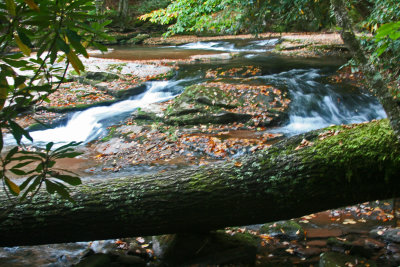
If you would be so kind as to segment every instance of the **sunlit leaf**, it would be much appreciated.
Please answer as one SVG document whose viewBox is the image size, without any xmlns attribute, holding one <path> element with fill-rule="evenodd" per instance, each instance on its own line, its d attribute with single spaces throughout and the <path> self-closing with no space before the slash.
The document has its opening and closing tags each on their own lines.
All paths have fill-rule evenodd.
<svg viewBox="0 0 400 267">
<path fill-rule="evenodd" d="M 19 37 L 20 36 L 15 35 L 14 37 L 15 41 L 20 49 L 26 56 L 30 56 L 31 52 L 31 50 L 28 46 L 23 43 Z"/>
<path fill-rule="evenodd" d="M 18 185 L 17 185 L 13 182 L 7 177 L 4 177 L 5 184 L 6 184 L 12 194 L 17 196 L 18 194 L 19 196 L 20 190 L 20 189 Z"/>
<path fill-rule="evenodd" d="M 75 71 L 79 74 L 81 73 L 79 72 L 84 70 L 84 66 L 81 61 L 76 55 L 74 52 L 75 51 L 70 50 L 68 54 L 67 52 L 67 57 L 69 61 L 73 67 Z"/>
</svg>

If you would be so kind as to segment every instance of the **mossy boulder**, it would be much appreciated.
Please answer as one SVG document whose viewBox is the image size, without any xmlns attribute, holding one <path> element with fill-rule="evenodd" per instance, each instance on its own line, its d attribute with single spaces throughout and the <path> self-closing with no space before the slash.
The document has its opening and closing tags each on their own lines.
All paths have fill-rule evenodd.
<svg viewBox="0 0 400 267">
<path fill-rule="evenodd" d="M 233 84 L 218 82 L 214 82 L 190 86 L 167 107 L 165 114 L 166 123 L 170 124 L 185 125 L 191 125 L 203 123 L 223 124 L 237 122 L 249 123 L 250 125 L 261 126 L 269 126 L 282 123 L 284 119 L 287 115 L 286 111 L 290 100 L 278 89 L 271 86 L 257 86 L 245 84 Z"/>
<path fill-rule="evenodd" d="M 259 242 L 258 237 L 247 233 L 237 233 L 233 236 L 221 231 L 209 233 L 199 233 L 181 234 L 158 236 L 153 239 L 153 248 L 157 256 L 172 266 L 181 265 L 189 265 L 198 264 L 202 266 L 220 264 L 238 264 L 253 265 L 255 261 L 257 249 Z"/>
<path fill-rule="evenodd" d="M 272 237 L 278 238 L 282 240 L 304 240 L 305 236 L 305 234 L 304 230 L 297 222 L 290 220 L 288 221 L 281 221 L 273 223 L 264 224 L 260 229 L 260 233 L 265 234 L 267 234 Z"/>
<path fill-rule="evenodd" d="M 363 266 L 376 267 L 377 265 L 375 261 L 365 259 L 365 258 L 348 255 L 340 253 L 332 252 L 327 252 L 320 255 L 319 267 L 336 267 L 357 266 Z"/>
<path fill-rule="evenodd" d="M 119 76 L 116 74 L 111 73 L 107 72 L 93 72 L 89 71 L 89 73 L 88 71 L 84 77 L 87 79 L 98 81 L 104 81 L 102 82 L 114 80 L 116 79 L 119 79 Z"/>
</svg>

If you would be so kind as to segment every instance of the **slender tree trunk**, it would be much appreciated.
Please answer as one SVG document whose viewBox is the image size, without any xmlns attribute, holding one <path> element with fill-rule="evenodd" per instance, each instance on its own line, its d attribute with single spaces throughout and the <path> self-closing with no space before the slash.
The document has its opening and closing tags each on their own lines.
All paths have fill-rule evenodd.
<svg viewBox="0 0 400 267">
<path fill-rule="evenodd" d="M 80 241 L 185 232 L 205 231 L 230 226 L 246 225 L 292 218 L 319 211 L 376 199 L 382 199 L 398 196 L 400 165 L 400 146 L 397 139 L 386 120 L 362 125 L 349 129 L 345 127 L 340 129 L 315 131 L 305 135 L 293 137 L 257 154 L 240 158 L 233 161 L 215 165 L 149 175 L 91 182 L 87 182 L 78 187 L 71 188 L 75 204 L 60 199 L 56 196 L 42 192 L 30 202 L 20 204 L 0 222 L 0 246 L 26 245 Z M 0 191 L 0 207 L 5 210 L 9 204 L 4 192 Z M 302 140 L 307 139 L 311 144 Z"/>
<path fill-rule="evenodd" d="M 125 29 L 127 25 L 125 24 L 128 22 L 129 10 L 129 0 L 119 0 L 118 10 L 120 19 L 121 27 L 123 29 Z"/>
<path fill-rule="evenodd" d="M 400 139 L 400 101 L 394 98 L 390 92 L 382 76 L 379 71 L 370 61 L 368 56 L 362 48 L 360 43 L 354 33 L 353 24 L 350 18 L 344 0 L 331 0 L 331 4 L 335 15 L 337 25 L 341 28 L 340 33 L 345 44 L 349 49 L 357 63 L 360 65 L 361 69 L 366 77 L 370 90 L 377 96 L 383 107 L 390 121 L 392 127 L 399 139 Z"/>
</svg>

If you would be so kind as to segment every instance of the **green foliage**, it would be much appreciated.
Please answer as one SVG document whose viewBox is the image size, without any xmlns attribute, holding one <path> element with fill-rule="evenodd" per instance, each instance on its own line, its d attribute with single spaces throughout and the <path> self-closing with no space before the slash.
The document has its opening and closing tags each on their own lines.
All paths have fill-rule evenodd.
<svg viewBox="0 0 400 267">
<path fill-rule="evenodd" d="M 141 16 L 142 20 L 150 19 L 151 22 L 170 25 L 167 35 L 176 33 L 189 32 L 228 33 L 236 33 L 243 31 L 255 33 L 259 33 L 268 30 L 282 31 L 295 30 L 307 31 L 325 28 L 330 26 L 332 22 L 332 18 L 329 14 L 330 10 L 330 5 L 328 0 L 312 0 L 280 1 L 275 0 L 265 1 L 221 0 L 206 0 L 202 1 L 186 0 L 176 0 L 166 7 Z"/>
<path fill-rule="evenodd" d="M 132 6 L 131 8 L 136 15 L 140 15 L 148 13 L 153 11 L 154 10 L 165 8 L 171 3 L 171 0 L 148 0 L 146 1 L 141 1 L 138 3 Z"/>
<path fill-rule="evenodd" d="M 51 151 L 53 143 L 49 143 L 44 151 L 37 152 L 27 151 L 22 142 L 24 137 L 32 142 L 31 137 L 27 131 L 17 124 L 15 118 L 20 112 L 34 109 L 36 105 L 42 101 L 48 101 L 48 95 L 58 89 L 64 78 L 70 64 L 78 74 L 85 69 L 78 55 L 88 57 L 87 46 L 94 46 L 103 51 L 106 48 L 94 41 L 99 38 L 108 38 L 102 31 L 109 21 L 98 23 L 95 16 L 87 14 L 95 8 L 92 0 L 60 0 L 56 1 L 48 0 L 8 0 L 0 3 L 0 134 L 0 153 L 3 149 L 3 130 L 11 133 L 18 145 L 12 149 L 1 158 L 1 178 L 6 193 L 25 199 L 29 195 L 33 195 L 44 185 L 49 193 L 56 193 L 65 198 L 71 200 L 65 183 L 72 185 L 80 184 L 80 179 L 64 170 L 58 170 L 54 167 L 56 159 L 80 155 L 72 149 L 78 143 L 72 143 Z M 10 174 L 27 177 L 25 181 L 19 186 L 12 181 Z M 66 67 L 56 67 L 55 62 L 66 61 Z M 18 47 L 20 52 L 12 53 L 8 52 L 11 47 Z M 32 48 L 37 51 L 36 55 L 31 55 Z"/>
<path fill-rule="evenodd" d="M 146 21 L 148 19 L 152 22 L 167 25 L 171 24 L 168 29 L 167 35 L 171 34 L 187 32 L 203 32 L 203 31 L 219 33 L 234 33 L 238 31 L 240 27 L 240 21 L 243 13 L 241 9 L 242 5 L 239 1 L 231 0 L 210 0 L 204 1 L 182 0 L 174 1 L 164 9 L 160 9 L 144 15 L 139 18 Z"/>
<path fill-rule="evenodd" d="M 79 152 L 75 152 L 73 148 L 81 143 L 72 142 L 56 149 L 52 151 L 51 149 L 54 144 L 50 142 L 43 151 L 35 152 L 23 150 L 17 146 L 10 150 L 2 160 L 2 166 L 1 175 L 6 191 L 15 196 L 21 195 L 20 200 L 25 200 L 27 196 L 32 197 L 38 192 L 44 184 L 46 189 L 50 194 L 57 193 L 61 196 L 73 202 L 73 200 L 70 196 L 66 184 L 73 185 L 80 185 L 82 180 L 73 173 L 67 170 L 55 168 L 56 160 L 62 158 L 72 158 L 82 154 Z M 10 174 L 24 177 L 29 176 L 20 186 L 11 181 Z"/>
</svg>

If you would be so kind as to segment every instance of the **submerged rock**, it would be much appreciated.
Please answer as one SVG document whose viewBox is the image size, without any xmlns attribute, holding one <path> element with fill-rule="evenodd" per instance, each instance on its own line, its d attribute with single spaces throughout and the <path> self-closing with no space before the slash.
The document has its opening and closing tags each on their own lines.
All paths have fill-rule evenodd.
<svg viewBox="0 0 400 267">
<path fill-rule="evenodd" d="M 376 267 L 377 266 L 376 262 L 360 257 L 352 256 L 340 253 L 332 252 L 327 252 L 320 255 L 319 267 L 332 267 L 359 266 L 363 266 Z"/>
</svg>

